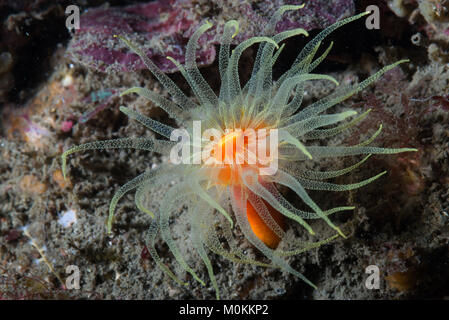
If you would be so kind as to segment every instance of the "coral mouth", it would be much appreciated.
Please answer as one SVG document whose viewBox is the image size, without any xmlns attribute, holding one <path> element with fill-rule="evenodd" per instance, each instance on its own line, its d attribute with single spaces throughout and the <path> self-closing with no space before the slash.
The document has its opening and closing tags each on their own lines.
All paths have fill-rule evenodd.
<svg viewBox="0 0 449 320">
<path fill-rule="evenodd" d="M 242 172 L 246 170 L 258 170 L 262 168 L 270 167 L 271 162 L 275 160 L 275 154 L 274 149 L 277 148 L 277 140 L 275 145 L 269 143 L 271 138 L 266 129 L 260 128 L 258 129 L 248 128 L 244 130 L 238 129 L 234 130 L 230 130 L 219 140 L 210 147 L 210 157 L 212 161 L 206 162 L 206 166 L 210 165 L 218 167 L 218 173 L 215 172 L 216 181 L 220 186 L 243 185 Z"/>
</svg>

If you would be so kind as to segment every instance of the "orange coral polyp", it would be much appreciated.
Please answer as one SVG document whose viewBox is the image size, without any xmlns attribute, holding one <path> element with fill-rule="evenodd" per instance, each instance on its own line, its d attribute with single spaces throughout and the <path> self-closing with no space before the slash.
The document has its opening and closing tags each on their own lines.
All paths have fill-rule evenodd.
<svg viewBox="0 0 449 320">
<path fill-rule="evenodd" d="M 254 166 L 257 170 L 259 167 L 257 163 L 257 152 L 255 146 L 257 141 L 256 134 L 253 135 L 254 148 L 250 148 L 251 137 L 248 136 L 246 129 L 242 130 L 234 130 L 224 135 L 214 146 L 211 152 L 212 158 L 218 163 L 220 163 L 221 168 L 217 176 L 218 180 L 218 184 L 227 186 L 234 185 L 241 185 L 241 180 L 240 173 L 243 168 L 250 166 Z M 257 128 L 253 128 L 254 132 L 261 128 L 260 124 Z"/>
<path fill-rule="evenodd" d="M 237 140 L 241 135 L 242 133 L 238 131 L 234 131 L 225 135 L 214 147 L 212 152 L 214 159 L 219 162 L 224 163 L 217 173 L 217 183 L 224 186 L 230 186 L 241 185 L 243 184 L 240 173 L 243 168 L 249 166 L 247 157 L 245 157 L 245 153 L 248 149 L 249 139 L 244 139 L 242 150 L 237 150 Z M 262 219 L 255 208 L 254 208 L 248 200 L 246 210 L 248 221 L 253 232 L 261 241 L 271 249 L 275 249 L 278 245 L 281 239 Z M 262 199 L 269 212 L 272 217 L 283 230 L 284 228 L 284 219 L 283 215 Z M 230 160 L 233 162 L 228 165 L 225 161 L 226 157 Z M 243 159 L 241 164 L 237 163 L 237 159 Z M 230 145 L 232 142 L 232 148 L 230 147 L 226 148 L 226 144 Z M 252 165 L 257 168 L 257 164 Z"/>
<path fill-rule="evenodd" d="M 213 151 L 213 158 L 218 162 L 222 164 L 217 176 L 219 184 L 227 186 L 232 185 L 241 184 L 241 180 L 239 172 L 242 166 L 247 166 L 246 159 L 244 159 L 243 163 L 238 164 L 237 159 L 244 157 L 244 154 L 241 154 L 241 150 L 237 151 L 237 137 L 241 134 L 237 131 L 234 131 L 223 136 L 221 140 L 215 145 Z M 247 142 L 245 142 L 243 148 L 243 153 L 247 146 Z M 228 147 L 232 143 L 232 148 Z"/>
</svg>

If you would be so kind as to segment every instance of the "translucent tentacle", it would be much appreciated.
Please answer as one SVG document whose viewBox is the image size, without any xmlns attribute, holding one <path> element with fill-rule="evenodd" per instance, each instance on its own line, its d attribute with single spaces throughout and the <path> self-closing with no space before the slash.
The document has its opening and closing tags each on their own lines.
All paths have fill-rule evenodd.
<svg viewBox="0 0 449 320">
<path fill-rule="evenodd" d="M 231 201 L 232 207 L 235 213 L 236 219 L 239 226 L 246 238 L 258 249 L 276 264 L 286 271 L 294 275 L 302 280 L 314 288 L 317 289 L 315 285 L 302 274 L 290 267 L 287 263 L 274 253 L 274 251 L 267 247 L 252 231 L 246 216 L 246 200 L 242 191 L 241 187 L 235 186 L 237 187 L 233 187 L 233 191 L 231 194 Z"/>
<path fill-rule="evenodd" d="M 255 81 L 259 73 L 267 67 L 261 63 L 263 60 L 262 58 L 264 50 L 268 55 L 268 51 L 273 50 L 273 48 L 266 47 L 264 44 L 261 44 L 258 50 L 251 77 L 248 83 L 249 87 L 249 96 L 254 96 L 256 89 Z M 304 7 L 304 4 L 299 6 L 295 5 L 290 5 L 282 6 L 278 9 L 274 13 L 269 22 L 265 27 L 262 33 L 267 36 L 271 36 L 275 33 L 276 25 L 286 11 L 293 10 L 298 10 Z M 286 31 L 280 33 L 273 36 L 273 40 L 278 43 L 290 37 L 301 34 L 308 36 L 308 34 L 306 30 L 299 28 L 295 29 Z"/>
<path fill-rule="evenodd" d="M 277 23 L 279 22 L 282 16 L 286 11 L 290 11 L 297 10 L 304 8 L 305 4 L 300 4 L 302 5 L 284 5 L 280 7 L 276 10 L 268 23 L 265 27 L 263 33 L 267 35 L 270 35 L 274 33 L 276 28 Z"/>
<path fill-rule="evenodd" d="M 162 84 L 173 97 L 177 104 L 181 106 L 182 108 L 187 107 L 193 108 L 197 105 L 191 101 L 168 76 L 164 73 L 149 59 L 145 53 L 127 39 L 119 35 L 115 37 L 119 37 L 127 46 L 139 56 L 147 67 L 152 73 Z"/>
<path fill-rule="evenodd" d="M 239 257 L 240 258 L 230 259 L 233 261 L 239 263 L 243 263 L 252 264 L 257 266 L 268 267 L 276 267 L 275 265 L 263 263 L 259 261 L 251 259 L 245 256 L 245 255 L 242 251 L 238 249 L 235 243 L 232 238 L 232 232 L 230 226 L 227 224 L 222 225 L 223 235 L 225 237 L 226 241 L 230 247 L 232 253 Z"/>
<path fill-rule="evenodd" d="M 370 143 L 374 141 L 377 136 L 381 133 L 382 129 L 382 124 L 380 124 L 379 128 L 371 137 L 364 141 L 354 146 L 356 147 L 360 147 L 369 145 Z"/>
<path fill-rule="evenodd" d="M 356 155 L 365 154 L 393 154 L 407 152 L 414 152 L 419 151 L 415 148 L 390 148 L 368 147 L 353 147 L 314 146 L 310 146 L 307 148 L 314 160 L 322 158 L 331 157 L 340 157 Z M 283 148 L 279 148 L 279 149 L 283 156 L 291 160 L 305 160 L 307 159 L 303 153 L 298 151 L 293 148 Z"/>
<path fill-rule="evenodd" d="M 232 219 L 223 207 L 217 202 L 205 191 L 204 190 L 199 183 L 198 180 L 194 180 L 190 185 L 189 188 L 190 188 L 195 191 L 195 193 L 199 196 L 211 206 L 221 213 L 229 222 L 232 228 L 233 224 L 233 220 Z"/>
<path fill-rule="evenodd" d="M 364 158 L 362 160 L 351 166 L 343 169 L 332 171 L 326 171 L 322 172 L 318 171 L 307 171 L 301 172 L 298 174 L 304 178 L 314 180 L 321 180 L 338 177 L 354 170 L 357 168 L 367 160 L 371 155 L 371 153 Z"/>
<path fill-rule="evenodd" d="M 317 139 L 322 139 L 331 137 L 340 133 L 354 126 L 358 123 L 364 120 L 371 110 L 372 109 L 370 109 L 365 112 L 357 117 L 346 123 L 340 125 L 334 128 L 328 129 L 321 129 L 314 130 L 305 134 L 303 138 L 306 140 Z"/>
<path fill-rule="evenodd" d="M 311 80 L 327 80 L 331 81 L 337 85 L 339 84 L 337 80 L 330 76 L 317 74 L 300 74 L 287 79 L 283 82 L 278 91 L 270 103 L 269 108 L 273 108 L 282 107 L 286 105 L 287 101 L 291 94 L 292 89 L 300 83 Z"/>
<path fill-rule="evenodd" d="M 230 252 L 224 249 L 219 239 L 215 230 L 215 225 L 212 216 L 214 215 L 206 210 L 205 212 L 201 211 L 203 220 L 203 228 L 200 229 L 202 240 L 207 247 L 213 252 L 235 263 L 240 263 L 251 264 L 264 267 L 277 267 L 273 265 L 260 262 L 259 261 L 247 258 L 243 253 L 243 252 L 236 247 L 235 242 L 232 236 L 232 232 L 230 227 L 227 223 L 220 225 L 221 229 L 223 230 L 223 234 L 230 248 Z"/>
<path fill-rule="evenodd" d="M 144 204 L 144 198 L 145 194 L 148 190 L 147 186 L 146 185 L 142 185 L 137 188 L 135 195 L 135 202 L 138 209 L 143 212 L 147 214 L 153 218 L 155 217 L 155 214 L 147 208 Z"/>
<path fill-rule="evenodd" d="M 137 94 L 146 98 L 154 103 L 168 113 L 171 117 L 175 119 L 181 123 L 185 120 L 184 115 L 181 111 L 182 109 L 177 105 L 171 101 L 166 99 L 158 94 L 152 91 L 145 88 L 139 87 L 133 87 L 126 90 L 119 95 L 121 96 L 132 93 L 137 93 Z"/>
<path fill-rule="evenodd" d="M 271 62 L 271 66 L 272 68 L 277 61 L 281 53 L 285 47 L 285 43 L 280 46 L 280 47 L 275 53 L 272 58 Z"/>
<path fill-rule="evenodd" d="M 241 55 L 245 49 L 256 43 L 263 42 L 268 42 L 273 44 L 277 48 L 279 48 L 276 42 L 270 38 L 266 37 L 254 37 L 244 41 L 237 46 L 232 53 L 229 61 L 229 65 L 223 81 L 227 81 L 227 85 L 224 89 L 228 91 L 227 95 L 230 101 L 234 100 L 234 104 L 241 107 L 242 101 L 241 88 L 240 84 L 240 80 L 238 72 L 238 62 Z M 230 97 L 235 98 L 231 100 Z"/>
<path fill-rule="evenodd" d="M 236 36 L 238 32 L 239 26 L 238 22 L 235 20 L 231 20 L 225 23 L 219 54 L 219 69 L 221 78 L 223 78 L 228 67 L 230 50 L 230 46 L 232 39 Z"/>
<path fill-rule="evenodd" d="M 383 175 L 387 173 L 387 171 L 383 171 L 375 176 L 357 183 L 349 184 L 335 184 L 326 182 L 309 180 L 300 178 L 298 178 L 299 183 L 306 189 L 314 190 L 337 191 L 346 191 L 356 189 L 368 184 L 379 178 Z"/>
<path fill-rule="evenodd" d="M 132 190 L 140 186 L 157 173 L 157 169 L 152 171 L 146 172 L 141 174 L 129 181 L 118 189 L 115 193 L 110 203 L 109 210 L 109 214 L 107 222 L 107 227 L 108 233 L 111 233 L 113 219 L 115 210 L 117 205 L 119 201 L 127 192 Z"/>
<path fill-rule="evenodd" d="M 274 219 L 270 213 L 268 209 L 261 199 L 252 193 L 250 191 L 248 195 L 248 200 L 255 210 L 260 218 L 264 221 L 265 225 L 269 227 L 280 239 L 284 239 L 285 233 L 279 225 Z"/>
<path fill-rule="evenodd" d="M 315 234 L 310 225 L 306 222 L 303 219 L 286 208 L 283 203 L 283 199 L 278 198 L 267 190 L 264 186 L 259 183 L 258 179 L 258 175 L 251 170 L 244 170 L 242 173 L 242 179 L 245 185 L 249 190 L 269 203 L 272 207 L 285 216 L 296 221 L 302 225 L 309 233 L 313 235 Z"/>
<path fill-rule="evenodd" d="M 62 172 L 65 180 L 66 176 L 66 168 L 67 156 L 73 153 L 82 151 L 104 149 L 110 149 L 127 148 L 158 152 L 162 151 L 158 144 L 155 144 L 155 140 L 148 138 L 122 138 L 120 139 L 114 139 L 110 140 L 98 141 L 82 144 L 71 148 L 67 150 L 61 155 L 62 161 Z"/>
<path fill-rule="evenodd" d="M 400 64 L 410 60 L 401 60 L 394 63 L 383 68 L 357 85 L 351 87 L 347 87 L 337 91 L 329 96 L 318 101 L 308 106 L 302 110 L 297 114 L 283 121 L 288 124 L 314 116 L 343 101 L 364 89 L 381 77 L 385 73 Z"/>
<path fill-rule="evenodd" d="M 182 281 L 163 263 L 155 248 L 155 240 L 159 230 L 159 214 L 153 219 L 150 225 L 149 231 L 149 244 L 147 248 L 151 256 L 159 268 L 172 279 L 179 284 L 183 286 L 188 286 L 188 283 Z"/>
<path fill-rule="evenodd" d="M 279 184 L 286 186 L 295 192 L 304 202 L 308 206 L 314 211 L 332 228 L 338 232 L 341 236 L 346 237 L 339 228 L 330 221 L 330 220 L 323 212 L 319 207 L 310 197 L 305 190 L 306 186 L 297 181 L 301 181 L 305 179 L 298 180 L 286 172 L 278 169 L 275 175 L 270 176 L 270 180 Z"/>
<path fill-rule="evenodd" d="M 192 78 L 188 73 L 186 69 L 177 61 L 173 58 L 169 56 L 165 57 L 174 64 L 184 77 L 187 81 L 193 92 L 200 102 L 200 105 L 196 108 L 199 109 L 204 109 L 211 106 L 207 103 L 205 99 L 206 99 L 203 93 L 199 87 L 197 86 Z"/>
<path fill-rule="evenodd" d="M 217 97 L 209 85 L 204 79 L 199 70 L 196 63 L 196 49 L 200 36 L 213 26 L 210 22 L 207 22 L 197 29 L 191 37 L 188 42 L 186 50 L 186 68 L 188 77 L 190 77 L 192 85 L 195 86 L 196 90 L 194 90 L 200 94 L 199 98 L 202 104 L 207 104 L 211 106 L 218 106 L 218 101 Z"/>
<path fill-rule="evenodd" d="M 301 83 L 296 86 L 296 91 L 294 97 L 282 111 L 282 117 L 287 117 L 296 112 L 299 108 L 301 106 L 304 95 L 304 83 Z M 318 49 L 321 43 L 322 42 L 318 42 L 315 47 L 301 64 L 297 74 L 302 74 L 307 73 L 313 70 L 310 64 Z M 285 74 L 281 76 L 273 87 L 274 90 L 278 90 L 279 86 L 284 83 L 284 82 L 287 77 L 288 73 L 283 73 Z M 314 63 L 319 62 L 327 55 L 328 51 L 326 51 L 321 57 L 317 59 Z"/>
<path fill-rule="evenodd" d="M 302 64 L 308 55 L 309 56 L 316 46 L 319 43 L 331 33 L 335 30 L 348 23 L 358 19 L 370 13 L 368 12 L 363 12 L 363 13 L 341 20 L 333 24 L 322 31 L 314 38 L 310 41 L 305 46 L 298 55 L 292 66 L 286 73 L 285 77 L 289 77 L 294 74 L 295 74 L 302 68 Z"/>
<path fill-rule="evenodd" d="M 312 159 L 313 158 L 311 154 L 308 152 L 306 147 L 296 138 L 291 135 L 288 131 L 282 129 L 278 132 L 279 136 L 279 141 L 284 141 L 295 146 L 305 155 L 310 159 Z"/>
<path fill-rule="evenodd" d="M 172 188 L 168 190 L 162 201 L 160 209 L 160 228 L 162 237 L 167 244 L 171 251 L 182 268 L 188 272 L 193 276 L 195 280 L 199 282 L 203 285 L 206 285 L 199 277 L 195 272 L 185 261 L 174 242 L 174 241 L 170 234 L 169 223 L 169 216 L 172 211 L 175 201 L 175 200 L 179 199 L 184 198 L 190 195 L 191 193 L 185 191 L 189 190 L 187 183 L 182 183 L 172 187 Z"/>
<path fill-rule="evenodd" d="M 135 202 L 138 209 L 154 218 L 155 216 L 153 212 L 145 205 L 145 197 L 150 191 L 150 189 L 155 189 L 158 185 L 168 183 L 177 177 L 179 173 L 172 168 L 168 170 L 164 168 L 159 168 L 161 169 L 156 169 L 158 173 L 153 176 L 148 178 L 144 183 L 137 188 L 135 195 Z"/>
<path fill-rule="evenodd" d="M 248 110 L 244 115 L 242 122 L 245 127 L 257 113 L 259 111 L 257 106 L 261 105 L 264 106 L 268 104 L 271 99 L 273 90 L 270 88 L 273 86 L 272 79 L 272 66 L 277 59 L 284 45 L 281 46 L 276 52 L 275 56 L 273 58 L 274 45 L 270 43 L 262 43 L 259 48 L 251 77 L 245 86 L 242 92 L 247 92 L 245 100 L 245 104 L 249 106 Z M 273 36 L 273 40 L 278 43 L 290 37 L 297 35 L 303 35 L 308 36 L 308 33 L 304 29 L 298 28 L 291 30 L 285 31 Z"/>
<path fill-rule="evenodd" d="M 278 199 L 283 199 L 282 202 L 285 207 L 290 211 L 302 218 L 306 220 L 313 219 L 321 219 L 321 216 L 314 212 L 307 212 L 300 210 L 296 208 L 287 200 L 283 196 L 272 183 L 267 183 L 263 185 Z M 337 212 L 346 211 L 350 211 L 356 208 L 352 206 L 344 206 L 342 207 L 337 207 L 327 210 L 323 211 L 324 216 L 328 216 Z"/>
<path fill-rule="evenodd" d="M 307 68 L 307 72 L 311 72 L 312 71 L 327 57 L 333 46 L 333 42 L 330 43 L 330 44 L 323 54 L 311 63 Z"/>
<path fill-rule="evenodd" d="M 289 125 L 282 129 L 290 132 L 293 136 L 298 137 L 302 136 L 313 130 L 324 126 L 331 125 L 344 120 L 349 117 L 353 116 L 357 114 L 357 112 L 353 110 L 343 112 L 334 114 L 328 114 L 315 117 L 308 118 Z"/>
<path fill-rule="evenodd" d="M 220 299 L 219 290 L 217 282 L 215 276 L 213 272 L 212 264 L 206 252 L 204 247 L 203 242 L 200 236 L 201 234 L 201 227 L 199 224 L 199 220 L 197 216 L 197 212 L 205 209 L 201 207 L 201 204 L 200 204 L 192 208 L 189 213 L 192 228 L 191 233 L 192 243 L 200 257 L 206 266 L 208 272 L 209 278 L 215 290 L 216 294 L 216 300 Z"/>
<path fill-rule="evenodd" d="M 246 100 L 246 103 L 250 105 L 250 110 L 249 114 L 252 114 L 255 104 L 264 104 L 268 102 L 271 95 L 272 79 L 272 66 L 274 58 L 273 57 L 273 53 L 275 46 L 271 43 L 262 43 L 259 48 L 253 70 L 253 74 L 245 87 L 244 92 L 248 86 L 248 92 Z M 273 40 L 278 43 L 288 38 L 298 35 L 303 35 L 308 36 L 307 31 L 300 28 L 285 31 L 273 36 Z M 279 50 L 275 53 L 280 53 Z"/>
<path fill-rule="evenodd" d="M 121 105 L 120 110 L 124 113 L 129 117 L 136 120 L 142 124 L 149 129 L 164 136 L 169 139 L 174 128 L 161 123 L 145 116 L 135 111 L 130 109 L 123 106 L 122 107 Z"/>
<path fill-rule="evenodd" d="M 335 239 L 340 235 L 337 234 L 333 236 L 323 240 L 317 242 L 309 243 L 304 247 L 299 249 L 282 251 L 284 250 L 276 250 L 274 254 L 284 257 L 296 255 L 321 246 L 330 242 Z"/>
<path fill-rule="evenodd" d="M 223 35 L 219 53 L 219 69 L 221 81 L 221 85 L 219 97 L 218 109 L 221 121 L 221 125 L 224 126 L 227 121 L 228 115 L 228 111 L 227 106 L 231 105 L 231 97 L 229 96 L 228 85 L 227 81 L 225 81 L 228 67 L 229 63 L 230 47 L 231 42 L 233 37 L 237 35 L 239 27 L 237 20 L 231 20 L 226 23 L 224 27 Z"/>
</svg>

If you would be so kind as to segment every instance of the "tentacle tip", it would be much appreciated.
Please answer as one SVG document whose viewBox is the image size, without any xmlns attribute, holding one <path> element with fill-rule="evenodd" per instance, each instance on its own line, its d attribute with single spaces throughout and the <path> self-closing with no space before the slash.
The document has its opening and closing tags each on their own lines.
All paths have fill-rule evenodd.
<svg viewBox="0 0 449 320">
<path fill-rule="evenodd" d="M 112 221 L 107 221 L 107 234 L 109 237 L 112 233 Z"/>
<path fill-rule="evenodd" d="M 335 230 L 337 231 L 339 235 L 345 239 L 347 239 L 347 236 L 342 232 L 340 228 L 337 227 Z"/>
<path fill-rule="evenodd" d="M 234 34 L 230 37 L 233 38 L 239 33 L 239 25 L 237 21 L 236 22 L 236 26 Z"/>
<path fill-rule="evenodd" d="M 209 28 L 213 27 L 213 25 L 207 18 L 205 22 L 205 23 Z"/>
<path fill-rule="evenodd" d="M 129 46 L 128 40 L 124 37 L 124 36 L 115 34 L 114 33 L 113 38 L 117 38 L 124 42 L 125 42 L 125 44 Z"/>
<path fill-rule="evenodd" d="M 303 4 L 299 5 L 286 5 L 285 7 L 289 8 L 286 10 L 298 10 L 304 8 L 305 4 L 304 2 Z M 282 7 L 281 8 L 282 10 Z"/>
<path fill-rule="evenodd" d="M 66 157 L 64 154 L 61 156 L 62 160 L 61 170 L 63 175 L 63 179 L 66 180 L 67 178 L 66 160 Z"/>
</svg>

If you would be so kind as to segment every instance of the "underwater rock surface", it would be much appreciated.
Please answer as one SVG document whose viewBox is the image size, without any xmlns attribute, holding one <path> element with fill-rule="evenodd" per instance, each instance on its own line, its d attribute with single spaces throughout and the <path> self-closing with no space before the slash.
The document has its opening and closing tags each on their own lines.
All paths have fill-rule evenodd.
<svg viewBox="0 0 449 320">
<path fill-rule="evenodd" d="M 170 73 L 178 70 L 165 56 L 170 56 L 179 62 L 184 63 L 186 41 L 197 27 L 204 22 L 205 17 L 216 26 L 200 39 L 197 59 L 198 65 L 209 65 L 214 61 L 216 53 L 214 45 L 219 43 L 224 21 L 236 18 L 242 26 L 234 42 L 239 42 L 259 34 L 268 21 L 274 11 L 282 5 L 287 4 L 287 1 L 279 0 L 267 2 L 247 1 L 207 1 L 171 0 L 169 1 L 157 1 L 123 7 L 113 7 L 89 9 L 81 15 L 80 29 L 76 31 L 67 51 L 73 60 L 95 70 L 107 72 L 114 71 L 134 71 L 146 68 L 138 56 L 127 49 L 114 35 L 123 35 L 144 50 L 148 57 L 153 60 L 160 69 Z M 342 18 L 352 15 L 355 10 L 353 0 L 341 0 L 329 2 L 328 0 L 308 0 L 304 9 L 288 14 L 277 26 L 277 32 L 300 27 L 307 30 L 322 29 Z M 301 4 L 303 1 L 289 1 L 288 4 Z"/>
</svg>

